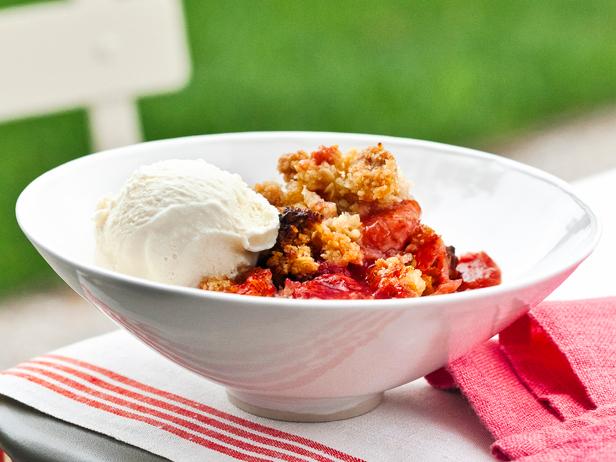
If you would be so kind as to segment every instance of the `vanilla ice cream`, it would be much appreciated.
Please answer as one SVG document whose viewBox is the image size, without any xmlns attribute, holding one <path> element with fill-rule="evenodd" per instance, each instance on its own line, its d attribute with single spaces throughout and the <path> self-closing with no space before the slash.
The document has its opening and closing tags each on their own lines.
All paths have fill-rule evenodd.
<svg viewBox="0 0 616 462">
<path fill-rule="evenodd" d="M 97 263 L 116 271 L 165 283 L 195 287 L 204 276 L 235 276 L 243 269 L 255 265 L 259 252 L 270 248 L 275 244 L 279 223 L 277 209 L 268 203 L 265 198 L 248 187 L 239 175 L 227 172 L 202 160 L 168 160 L 141 167 L 135 171 L 115 198 L 105 198 L 98 204 L 96 216 Z"/>
</svg>

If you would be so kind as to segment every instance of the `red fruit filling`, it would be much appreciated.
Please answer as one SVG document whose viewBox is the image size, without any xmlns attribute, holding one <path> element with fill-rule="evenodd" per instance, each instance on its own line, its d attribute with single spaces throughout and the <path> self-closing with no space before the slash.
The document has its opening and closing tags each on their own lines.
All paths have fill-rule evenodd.
<svg viewBox="0 0 616 462">
<path fill-rule="evenodd" d="M 461 275 L 463 281 L 460 287 L 460 291 L 475 289 L 497 285 L 501 283 L 501 272 L 497 264 L 484 252 L 479 252 L 475 253 L 468 253 L 460 257 L 456 269 Z"/>
<path fill-rule="evenodd" d="M 235 284 L 228 292 L 245 295 L 264 296 L 273 296 L 276 294 L 277 290 L 272 281 L 272 272 L 268 269 L 256 267 L 249 272 L 244 282 Z"/>
<path fill-rule="evenodd" d="M 404 249 L 419 226 L 421 209 L 418 203 L 414 200 L 405 200 L 396 206 L 370 214 L 362 218 L 362 231 L 361 246 L 365 259 L 374 261 L 379 258 L 386 258 L 398 254 Z"/>
<path fill-rule="evenodd" d="M 317 298 L 318 299 L 361 299 L 372 298 L 367 286 L 347 275 L 342 273 L 333 273 L 317 276 L 313 279 L 303 282 L 294 281 L 287 279 L 284 287 L 279 294 L 286 297 L 301 299 Z"/>
<path fill-rule="evenodd" d="M 416 269 L 420 270 L 426 282 L 426 288 L 425 295 L 436 294 L 441 294 L 454 292 L 459 288 L 462 282 L 459 275 L 456 270 L 456 264 L 455 249 L 452 247 L 447 247 L 440 236 L 435 233 L 432 229 L 422 224 L 413 236 L 405 251 L 414 255 Z"/>
<path fill-rule="evenodd" d="M 339 152 L 337 146 L 331 146 L 327 147 L 322 145 L 318 150 L 315 151 L 311 154 L 317 165 L 319 165 L 324 162 L 331 164 L 334 164 Z"/>
</svg>

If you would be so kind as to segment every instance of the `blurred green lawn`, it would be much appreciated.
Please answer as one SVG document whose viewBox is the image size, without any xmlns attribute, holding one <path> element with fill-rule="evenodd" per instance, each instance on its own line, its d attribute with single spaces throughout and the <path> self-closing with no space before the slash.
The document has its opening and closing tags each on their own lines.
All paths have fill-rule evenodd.
<svg viewBox="0 0 616 462">
<path fill-rule="evenodd" d="M 538 0 L 329 2 L 186 0 L 185 5 L 194 69 L 191 85 L 177 94 L 147 98 L 140 102 L 146 139 L 154 139 L 204 133 L 255 130 L 327 130 L 389 134 L 476 145 L 495 138 L 509 136 L 559 114 L 581 111 L 616 101 L 616 1 Z M 49 168 L 89 152 L 85 112 L 81 110 L 0 125 L 0 237 L 0 294 L 53 282 L 50 270 L 17 229 L 14 217 L 14 203 L 19 192 L 29 181 Z M 0 8 L 28 1 L 0 0 Z"/>
</svg>

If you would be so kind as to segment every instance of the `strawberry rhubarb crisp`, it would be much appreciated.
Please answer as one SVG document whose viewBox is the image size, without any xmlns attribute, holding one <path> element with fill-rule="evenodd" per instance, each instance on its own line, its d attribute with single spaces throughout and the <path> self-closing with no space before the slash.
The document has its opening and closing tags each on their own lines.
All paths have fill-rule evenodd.
<svg viewBox="0 0 616 462">
<path fill-rule="evenodd" d="M 456 255 L 454 247 L 446 245 L 440 235 L 421 221 L 421 207 L 409 193 L 409 185 L 399 171 L 394 156 L 380 144 L 363 150 L 353 150 L 343 153 L 335 146 L 323 147 L 311 153 L 300 151 L 284 155 L 277 161 L 284 183 L 266 182 L 255 185 L 254 189 L 279 210 L 279 228 L 276 243 L 272 248 L 261 253 L 257 266 L 235 277 L 205 277 L 200 284 L 203 289 L 241 294 L 295 298 L 358 299 L 404 298 L 451 293 L 500 284 L 501 274 L 495 262 L 484 252 Z"/>
</svg>

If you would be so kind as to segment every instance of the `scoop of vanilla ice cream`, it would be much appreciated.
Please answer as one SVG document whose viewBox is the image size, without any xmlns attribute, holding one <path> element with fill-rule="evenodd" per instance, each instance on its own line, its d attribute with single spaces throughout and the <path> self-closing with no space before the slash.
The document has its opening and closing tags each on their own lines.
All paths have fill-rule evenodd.
<svg viewBox="0 0 616 462">
<path fill-rule="evenodd" d="M 275 244 L 279 223 L 277 209 L 268 203 L 265 198 L 248 187 L 239 175 L 227 172 L 202 160 L 168 160 L 141 167 L 132 174 L 116 197 L 100 200 L 95 217 L 98 263 L 116 271 L 165 283 L 195 287 L 204 276 L 236 276 L 241 269 L 255 265 L 259 252 L 270 248 Z"/>
</svg>

